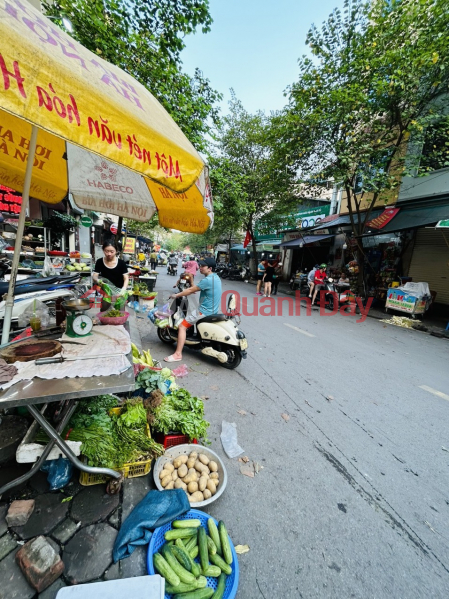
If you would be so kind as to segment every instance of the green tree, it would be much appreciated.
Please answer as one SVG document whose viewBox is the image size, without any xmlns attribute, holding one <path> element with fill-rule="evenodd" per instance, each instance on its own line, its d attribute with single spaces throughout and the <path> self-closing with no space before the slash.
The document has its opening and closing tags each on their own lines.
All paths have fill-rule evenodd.
<svg viewBox="0 0 449 599">
<path fill-rule="evenodd" d="M 252 248 L 254 261 L 257 260 L 254 230 L 256 220 L 269 212 L 288 213 L 298 202 L 294 194 L 295 171 L 292 166 L 279 164 L 274 152 L 277 143 L 276 132 L 273 128 L 273 117 L 260 112 L 254 115 L 247 112 L 240 101 L 232 94 L 229 114 L 223 118 L 216 136 L 217 142 L 210 160 L 212 189 L 214 197 L 215 217 L 218 231 L 222 234 L 231 237 L 239 232 L 249 231 L 253 238 Z"/>
<path fill-rule="evenodd" d="M 217 102 L 221 99 L 221 95 L 210 87 L 209 82 L 197 68 L 192 77 L 181 70 L 180 53 L 185 46 L 184 37 L 201 27 L 203 32 L 209 31 L 212 21 L 209 12 L 209 0 L 134 0 L 130 2 L 123 0 L 56 0 L 43 3 L 46 13 L 56 18 L 55 22 L 62 26 L 62 17 L 67 17 L 73 25 L 72 36 L 84 46 L 107 61 L 123 69 L 145 86 L 167 110 L 198 150 L 204 150 L 207 145 L 205 136 L 209 131 L 209 121 L 218 122 Z"/>
<path fill-rule="evenodd" d="M 375 204 L 389 199 L 396 192 L 405 173 L 416 172 L 426 131 L 435 122 L 448 128 L 449 44 L 449 14 L 446 0 L 378 0 L 366 2 L 346 0 L 343 12 L 336 9 L 320 29 L 312 27 L 306 39 L 314 57 L 303 56 L 299 61 L 300 77 L 289 89 L 289 105 L 277 121 L 279 140 L 278 150 L 281 159 L 297 168 L 304 186 L 320 180 L 332 178 L 342 187 L 347 197 L 352 229 L 358 245 L 360 272 L 359 286 L 363 286 L 363 248 L 361 239 Z M 445 165 L 449 165 L 449 153 L 444 145 L 437 152 Z M 426 166 L 423 172 L 428 172 L 431 166 Z"/>
</svg>

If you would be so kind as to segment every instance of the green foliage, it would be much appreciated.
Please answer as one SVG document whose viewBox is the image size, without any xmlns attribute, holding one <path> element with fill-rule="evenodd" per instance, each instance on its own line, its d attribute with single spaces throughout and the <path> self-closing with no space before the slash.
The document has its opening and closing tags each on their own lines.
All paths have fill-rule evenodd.
<svg viewBox="0 0 449 599">
<path fill-rule="evenodd" d="M 209 0 L 134 0 L 130 2 L 123 0 L 56 0 L 42 3 L 47 14 L 56 18 L 55 22 L 62 27 L 62 16 L 69 18 L 73 26 L 72 36 L 84 46 L 107 61 L 123 69 L 145 86 L 164 106 L 198 150 L 206 147 L 205 134 L 209 132 L 208 119 L 218 121 L 217 103 L 222 96 L 212 88 L 198 68 L 192 77 L 181 70 L 180 54 L 185 45 L 184 38 L 200 27 L 203 32 L 209 31 L 212 21 L 209 12 Z"/>
<path fill-rule="evenodd" d="M 230 113 L 223 118 L 216 135 L 217 143 L 210 157 L 212 189 L 214 196 L 215 220 L 218 232 L 224 237 L 231 237 L 235 233 L 247 230 L 253 233 L 255 220 L 271 211 L 288 213 L 298 202 L 294 192 L 295 170 L 279 161 L 276 155 L 277 133 L 273 127 L 275 116 L 267 116 L 261 112 L 253 115 L 247 112 L 240 101 L 233 95 L 230 104 Z M 254 242 L 253 247 L 254 256 L 256 251 Z"/>
<path fill-rule="evenodd" d="M 52 233 L 58 234 L 62 234 L 75 228 L 79 226 L 79 222 L 72 216 L 68 214 L 54 211 L 53 212 L 50 217 L 45 220 L 43 226 L 50 229 Z"/>
<path fill-rule="evenodd" d="M 380 200 L 386 202 L 396 191 L 404 174 L 416 172 L 426 128 L 445 117 L 449 82 L 449 16 L 446 0 L 424 0 L 378 1 L 345 0 L 343 12 L 336 8 L 319 30 L 313 26 L 306 37 L 314 57 L 303 56 L 299 61 L 300 79 L 289 88 L 289 106 L 275 119 L 279 138 L 279 160 L 297 168 L 304 186 L 312 181 L 333 178 L 344 190 L 348 198 L 351 215 L 368 206 L 367 216 L 351 226 L 357 239 L 362 235 L 374 204 Z"/>
</svg>

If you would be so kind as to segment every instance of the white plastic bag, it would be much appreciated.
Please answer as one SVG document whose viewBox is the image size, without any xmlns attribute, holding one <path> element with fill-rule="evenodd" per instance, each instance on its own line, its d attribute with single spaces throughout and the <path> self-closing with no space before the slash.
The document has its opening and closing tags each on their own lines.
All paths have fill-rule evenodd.
<svg viewBox="0 0 449 599">
<path fill-rule="evenodd" d="M 220 436 L 223 448 L 228 457 L 232 459 L 243 453 L 245 451 L 238 445 L 237 438 L 237 432 L 235 423 L 230 423 L 226 421 L 222 421 L 222 431 Z"/>
</svg>

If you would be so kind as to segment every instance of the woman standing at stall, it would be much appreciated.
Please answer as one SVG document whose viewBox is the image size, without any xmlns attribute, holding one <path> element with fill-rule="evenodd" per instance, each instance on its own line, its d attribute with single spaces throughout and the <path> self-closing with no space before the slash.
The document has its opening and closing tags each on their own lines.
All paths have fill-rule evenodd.
<svg viewBox="0 0 449 599">
<path fill-rule="evenodd" d="M 115 245 L 112 241 L 108 241 L 103 244 L 102 248 L 104 253 L 104 257 L 96 261 L 95 267 L 93 275 L 93 280 L 97 283 L 103 277 L 108 280 L 123 292 L 125 292 L 128 286 L 129 277 L 126 263 L 117 257 L 117 249 Z"/>
</svg>

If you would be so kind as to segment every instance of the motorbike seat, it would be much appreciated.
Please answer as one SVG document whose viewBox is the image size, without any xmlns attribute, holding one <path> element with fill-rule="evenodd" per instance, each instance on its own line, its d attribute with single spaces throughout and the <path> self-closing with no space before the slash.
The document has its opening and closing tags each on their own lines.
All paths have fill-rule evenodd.
<svg viewBox="0 0 449 599">
<path fill-rule="evenodd" d="M 220 322 L 225 320 L 228 318 L 223 314 L 214 314 L 212 315 L 206 316 L 198 320 L 196 323 L 197 326 L 202 323 L 216 322 Z"/>
</svg>

